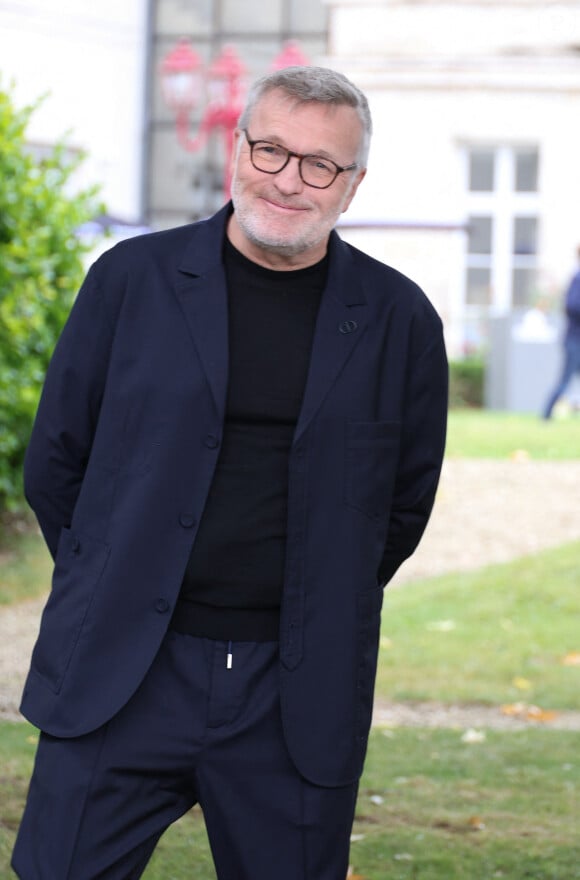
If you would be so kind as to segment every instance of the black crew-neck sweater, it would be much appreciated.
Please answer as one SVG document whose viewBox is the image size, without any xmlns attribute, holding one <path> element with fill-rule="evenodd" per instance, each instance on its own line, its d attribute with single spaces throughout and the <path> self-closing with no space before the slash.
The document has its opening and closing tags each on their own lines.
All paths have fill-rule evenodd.
<svg viewBox="0 0 580 880">
<path fill-rule="evenodd" d="M 232 640 L 274 640 L 278 638 L 279 615 L 285 560 L 289 453 L 303 398 L 316 319 L 327 272 L 327 258 L 308 268 L 291 271 L 274 271 L 249 261 L 226 240 L 224 256 L 228 292 L 229 372 L 224 431 L 221 451 L 194 547 L 189 559 L 172 625 L 176 629 L 204 637 Z"/>
</svg>

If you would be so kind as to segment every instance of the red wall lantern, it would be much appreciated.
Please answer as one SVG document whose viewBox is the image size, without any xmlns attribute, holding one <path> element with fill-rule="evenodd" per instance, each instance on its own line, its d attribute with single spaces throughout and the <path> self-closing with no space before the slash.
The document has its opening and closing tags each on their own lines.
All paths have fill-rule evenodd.
<svg viewBox="0 0 580 880">
<path fill-rule="evenodd" d="M 189 152 L 197 151 L 203 146 L 212 132 L 217 131 L 223 136 L 225 149 L 224 198 L 229 199 L 230 195 L 233 137 L 243 106 L 243 80 L 246 68 L 231 45 L 224 46 L 220 55 L 204 70 L 200 57 L 195 53 L 187 39 L 183 39 L 166 55 L 161 64 L 162 91 L 165 101 L 174 112 L 177 137 L 182 147 Z M 307 66 L 309 62 L 295 42 L 288 42 L 281 53 L 272 61 L 272 69 L 277 70 L 290 66 Z M 189 136 L 191 111 L 202 103 L 204 88 L 208 98 L 196 137 Z"/>
<path fill-rule="evenodd" d="M 201 99 L 202 68 L 202 62 L 199 56 L 192 50 L 187 40 L 183 39 L 166 55 L 161 66 L 163 95 L 167 104 L 177 112 L 191 110 Z"/>
<path fill-rule="evenodd" d="M 287 41 L 284 45 L 283 51 L 272 61 L 271 70 L 280 70 L 287 67 L 300 66 L 309 66 L 309 61 L 295 41 Z"/>
<path fill-rule="evenodd" d="M 174 111 L 177 136 L 182 147 L 190 152 L 199 150 L 213 131 L 221 131 L 225 146 L 225 164 L 224 199 L 228 200 L 230 193 L 233 134 L 243 108 L 242 97 L 242 79 L 246 69 L 232 46 L 225 46 L 219 57 L 213 61 L 205 72 L 199 57 L 191 48 L 187 40 L 181 40 L 162 62 L 161 69 L 163 95 L 169 107 Z M 195 138 L 189 135 L 191 111 L 201 103 L 204 83 L 207 91 L 208 101 Z"/>
</svg>

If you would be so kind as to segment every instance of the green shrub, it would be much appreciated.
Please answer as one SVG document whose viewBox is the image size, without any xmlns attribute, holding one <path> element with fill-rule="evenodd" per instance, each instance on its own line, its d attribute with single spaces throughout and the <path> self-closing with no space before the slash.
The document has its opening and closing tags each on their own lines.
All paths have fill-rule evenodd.
<svg viewBox="0 0 580 880">
<path fill-rule="evenodd" d="M 465 359 L 450 361 L 449 367 L 450 371 L 450 389 L 449 402 L 450 408 L 481 408 L 483 404 L 484 388 L 484 359 L 478 356 L 471 356 Z"/>
<path fill-rule="evenodd" d="M 17 509 L 21 504 L 21 467 L 41 387 L 50 356 L 84 272 L 82 256 L 87 249 L 76 233 L 79 227 L 103 208 L 97 203 L 94 187 L 72 197 L 67 190 L 71 176 L 82 159 L 81 155 L 72 160 L 64 144 L 58 144 L 39 162 L 26 147 L 26 129 L 35 107 L 15 109 L 11 94 L 0 85 L 0 511 Z"/>
</svg>

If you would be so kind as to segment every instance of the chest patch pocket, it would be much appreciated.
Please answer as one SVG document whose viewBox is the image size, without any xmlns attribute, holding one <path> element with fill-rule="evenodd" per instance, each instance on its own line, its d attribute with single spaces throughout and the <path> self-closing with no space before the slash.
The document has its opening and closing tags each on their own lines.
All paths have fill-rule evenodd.
<svg viewBox="0 0 580 880">
<path fill-rule="evenodd" d="M 369 517 L 379 519 L 387 515 L 391 504 L 400 443 L 400 422 L 369 422 L 351 421 L 346 424 L 345 453 L 345 478 L 344 483 L 345 503 Z"/>
</svg>

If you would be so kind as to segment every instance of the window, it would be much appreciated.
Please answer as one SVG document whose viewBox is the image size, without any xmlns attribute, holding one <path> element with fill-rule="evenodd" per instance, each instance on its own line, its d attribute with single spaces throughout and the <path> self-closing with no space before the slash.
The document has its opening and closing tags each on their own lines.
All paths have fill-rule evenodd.
<svg viewBox="0 0 580 880">
<path fill-rule="evenodd" d="M 473 343 L 473 326 L 483 327 L 489 314 L 504 314 L 514 308 L 526 308 L 533 304 L 535 294 L 539 232 L 539 153 L 535 146 L 507 146 L 474 146 L 466 150 L 466 186 L 467 230 L 463 290 L 465 336 Z M 476 343 L 482 344 L 485 335 L 482 330 Z"/>
</svg>

